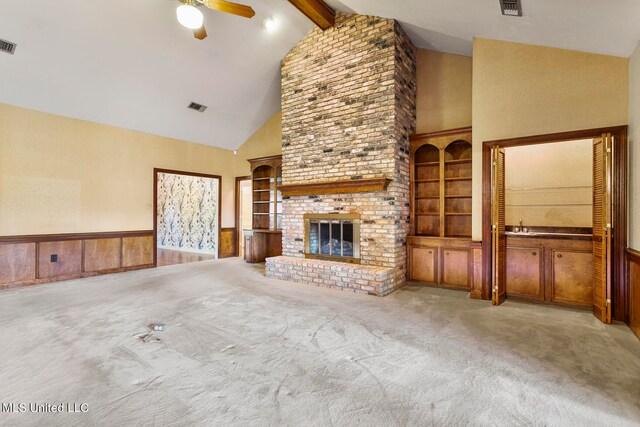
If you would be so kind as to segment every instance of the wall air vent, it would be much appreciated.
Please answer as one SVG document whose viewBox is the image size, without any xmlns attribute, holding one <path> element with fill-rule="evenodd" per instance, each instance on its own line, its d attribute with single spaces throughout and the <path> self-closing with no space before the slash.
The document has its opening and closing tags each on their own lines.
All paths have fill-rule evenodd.
<svg viewBox="0 0 640 427">
<path fill-rule="evenodd" d="M 188 106 L 187 108 L 195 110 L 201 112 L 201 113 L 205 111 L 208 107 L 194 102 L 191 102 Z"/>
<path fill-rule="evenodd" d="M 522 16 L 522 11 L 521 0 L 500 0 L 501 9 L 502 11 L 502 15 L 509 16 Z"/>
<path fill-rule="evenodd" d="M 11 54 L 14 54 L 17 45 L 14 43 L 4 40 L 0 39 L 0 51 Z"/>
</svg>

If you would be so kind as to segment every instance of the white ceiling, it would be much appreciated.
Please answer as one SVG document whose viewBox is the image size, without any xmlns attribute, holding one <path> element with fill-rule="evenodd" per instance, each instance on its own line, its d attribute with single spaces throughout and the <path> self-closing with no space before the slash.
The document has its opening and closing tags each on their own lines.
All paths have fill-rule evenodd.
<svg viewBox="0 0 640 427">
<path fill-rule="evenodd" d="M 257 12 L 252 20 L 203 9 L 208 36 L 204 41 L 195 40 L 190 31 L 180 26 L 174 18 L 178 0 L 36 1 L 18 1 L 0 0 L 2 4 L 0 19 L 0 38 L 18 43 L 15 55 L 0 54 L 0 102 L 81 119 L 224 148 L 236 149 L 280 108 L 280 60 L 312 27 L 311 23 L 285 0 L 235 0 L 251 5 Z M 498 0 L 326 0 L 338 10 L 394 18 L 400 21 L 419 47 L 471 56 L 473 37 L 483 37 L 628 57 L 640 38 L 640 0 L 523 0 L 524 18 L 501 17 Z M 274 17 L 279 24 L 278 31 L 270 33 L 261 25 L 266 17 Z M 185 109 L 190 100 L 206 105 L 210 108 L 203 114 Z"/>
<path fill-rule="evenodd" d="M 473 37 L 481 37 L 627 57 L 631 55 L 640 37 L 640 0 L 522 0 L 523 18 L 501 16 L 499 0 L 324 0 L 337 10 L 393 18 L 401 22 L 418 47 L 471 56 Z"/>
<path fill-rule="evenodd" d="M 311 23 L 285 0 L 247 0 L 257 13 L 252 20 L 203 9 L 208 38 L 202 41 L 196 40 L 191 31 L 178 24 L 175 13 L 178 0 L 89 0 L 17 1 L 1 0 L 0 38 L 17 43 L 15 55 L 0 54 L 0 102 L 81 119 L 224 148 L 237 148 L 280 108 L 280 60 L 312 27 Z M 271 34 L 262 25 L 265 17 L 273 17 L 279 24 L 279 29 Z M 191 100 L 209 107 L 203 114 L 186 108 Z"/>
</svg>

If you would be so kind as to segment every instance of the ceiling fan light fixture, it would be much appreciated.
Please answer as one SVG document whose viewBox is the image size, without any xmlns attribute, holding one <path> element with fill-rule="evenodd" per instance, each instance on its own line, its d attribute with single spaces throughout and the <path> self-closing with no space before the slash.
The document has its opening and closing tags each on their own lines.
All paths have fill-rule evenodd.
<svg viewBox="0 0 640 427">
<path fill-rule="evenodd" d="M 276 30 L 278 26 L 278 24 L 273 18 L 269 17 L 267 17 L 263 22 L 264 27 L 267 31 L 272 32 Z"/>
<path fill-rule="evenodd" d="M 201 28 L 203 24 L 204 17 L 201 11 L 195 7 L 190 5 L 184 5 L 184 4 L 177 7 L 176 12 L 178 22 L 185 27 L 193 30 Z"/>
</svg>

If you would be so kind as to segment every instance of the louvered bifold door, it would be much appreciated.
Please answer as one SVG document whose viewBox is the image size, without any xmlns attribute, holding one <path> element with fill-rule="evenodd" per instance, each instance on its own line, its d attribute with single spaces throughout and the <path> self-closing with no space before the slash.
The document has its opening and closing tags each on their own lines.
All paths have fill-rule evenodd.
<svg viewBox="0 0 640 427">
<path fill-rule="evenodd" d="M 611 323 L 611 291 L 612 267 L 613 202 L 612 198 L 613 190 L 613 139 L 611 134 L 605 134 L 600 138 L 594 139 L 593 144 L 593 242 L 594 266 L 593 314 L 604 323 Z"/>
<path fill-rule="evenodd" d="M 492 213 L 491 217 L 492 245 L 492 301 L 493 305 L 499 305 L 504 302 L 506 295 L 506 282 L 505 278 L 506 266 L 506 246 L 505 223 L 505 150 L 498 147 L 493 147 L 491 155 L 492 159 L 491 184 L 491 201 Z"/>
</svg>

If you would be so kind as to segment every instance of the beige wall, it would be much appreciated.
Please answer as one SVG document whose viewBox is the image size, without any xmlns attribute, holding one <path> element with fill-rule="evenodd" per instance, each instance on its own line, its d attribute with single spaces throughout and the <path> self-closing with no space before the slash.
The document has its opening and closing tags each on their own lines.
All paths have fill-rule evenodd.
<svg viewBox="0 0 640 427">
<path fill-rule="evenodd" d="M 97 124 L 0 104 L 0 235 L 10 235 L 137 230 L 153 228 L 153 167 L 222 175 L 222 227 L 234 226 L 234 157 L 230 151 Z"/>
<path fill-rule="evenodd" d="M 506 148 L 505 166 L 506 206 L 506 225 L 517 225 L 521 218 L 525 226 L 547 226 L 592 227 L 592 140 L 584 140 L 558 143 Z"/>
<path fill-rule="evenodd" d="M 472 58 L 464 56 L 456 55 L 428 50 L 417 49 L 417 133 L 425 133 L 471 126 L 472 114 Z"/>
<path fill-rule="evenodd" d="M 630 155 L 629 176 L 630 191 L 629 195 L 630 211 L 629 215 L 630 225 L 630 237 L 629 246 L 640 251 L 640 42 L 634 53 L 630 59 L 630 93 L 629 116 L 629 143 Z"/>
<path fill-rule="evenodd" d="M 282 131 L 281 122 L 282 114 L 279 112 L 274 115 L 244 143 L 237 151 L 235 158 L 235 176 L 245 176 L 250 175 L 249 163 L 245 160 L 256 158 L 282 154 Z"/>
<path fill-rule="evenodd" d="M 628 59 L 580 52 L 485 39 L 475 39 L 473 62 L 473 137 L 474 146 L 473 180 L 473 240 L 482 240 L 482 141 L 627 124 L 628 118 L 628 80 L 629 72 Z"/>
</svg>

